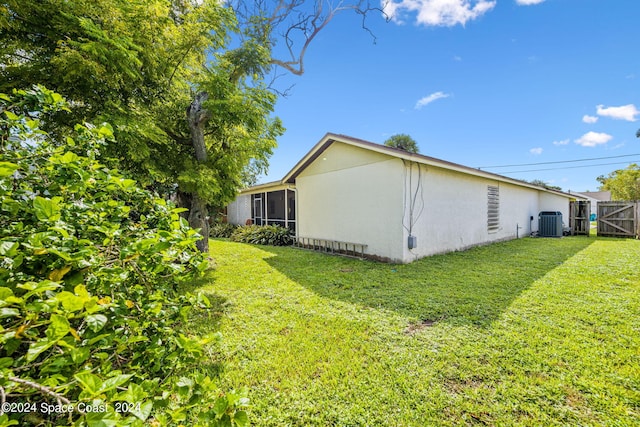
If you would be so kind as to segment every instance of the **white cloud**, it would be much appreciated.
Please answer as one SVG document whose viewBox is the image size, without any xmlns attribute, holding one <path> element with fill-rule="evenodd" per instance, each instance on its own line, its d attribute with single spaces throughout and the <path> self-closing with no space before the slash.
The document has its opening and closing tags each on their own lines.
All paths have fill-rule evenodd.
<svg viewBox="0 0 640 427">
<path fill-rule="evenodd" d="M 584 147 L 594 147 L 601 144 L 605 144 L 610 141 L 614 137 L 605 133 L 591 132 L 585 134 L 580 138 L 575 140 L 575 143 Z"/>
<path fill-rule="evenodd" d="M 634 104 L 623 105 L 625 106 L 613 107 L 605 107 L 602 105 L 597 105 L 597 114 L 601 116 L 609 117 L 614 119 L 632 121 L 636 121 L 636 115 L 640 114 L 640 111 L 636 108 Z"/>
<path fill-rule="evenodd" d="M 553 141 L 553 145 L 559 146 L 568 145 L 570 141 L 570 139 L 563 139 L 565 140 Z"/>
<path fill-rule="evenodd" d="M 583 122 L 586 123 L 592 124 L 597 122 L 599 117 L 587 115 L 584 115 L 582 119 Z"/>
<path fill-rule="evenodd" d="M 516 3 L 519 5 L 532 5 L 539 4 L 545 1 L 546 0 L 516 0 Z"/>
<path fill-rule="evenodd" d="M 422 98 L 417 101 L 414 108 L 416 109 L 420 109 L 428 104 L 440 99 L 449 97 L 450 95 L 440 91 L 431 94 Z"/>
<path fill-rule="evenodd" d="M 406 16 L 415 13 L 416 15 L 415 19 L 417 24 L 428 26 L 454 26 L 458 24 L 464 25 L 469 21 L 479 17 L 495 7 L 497 0 L 381 0 L 381 7 L 388 18 L 397 23 L 404 23 Z"/>
<path fill-rule="evenodd" d="M 535 155 L 539 155 L 542 154 L 543 150 L 544 149 L 540 147 L 536 147 L 529 150 L 530 153 Z"/>
</svg>

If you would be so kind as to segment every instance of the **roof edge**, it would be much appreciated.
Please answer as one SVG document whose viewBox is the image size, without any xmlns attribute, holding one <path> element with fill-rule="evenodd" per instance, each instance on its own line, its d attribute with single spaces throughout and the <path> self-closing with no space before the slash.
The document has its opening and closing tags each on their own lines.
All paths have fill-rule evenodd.
<svg viewBox="0 0 640 427">
<path fill-rule="evenodd" d="M 280 181 L 284 184 L 294 184 L 297 176 L 326 150 L 329 146 L 335 142 L 339 142 L 388 155 L 393 157 L 451 170 L 470 175 L 501 181 L 515 185 L 547 192 L 570 198 L 586 200 L 586 197 L 577 194 L 551 189 L 533 184 L 526 181 L 520 180 L 489 172 L 421 154 L 411 153 L 403 150 L 340 134 L 328 132 L 323 137 Z"/>
<path fill-rule="evenodd" d="M 291 189 L 292 185 L 286 183 L 281 180 L 279 181 L 274 181 L 266 183 L 256 185 L 245 188 L 240 190 L 238 194 L 241 195 L 248 195 L 266 191 L 274 191 L 286 189 Z"/>
</svg>

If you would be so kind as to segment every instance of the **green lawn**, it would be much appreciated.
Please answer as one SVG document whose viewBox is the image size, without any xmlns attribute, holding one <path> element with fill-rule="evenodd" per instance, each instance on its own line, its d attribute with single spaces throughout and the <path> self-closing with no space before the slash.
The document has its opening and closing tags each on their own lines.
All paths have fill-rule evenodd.
<svg viewBox="0 0 640 427">
<path fill-rule="evenodd" d="M 249 387 L 252 406 L 250 418 L 256 426 L 316 425 L 323 426 L 570 425 L 640 425 L 640 241 L 579 237 L 556 239 L 523 239 L 420 260 L 410 265 L 391 265 L 325 255 L 296 249 L 254 246 L 213 240 L 210 248 L 218 267 L 203 289 L 215 295 L 217 318 L 194 320 L 194 330 L 207 331 L 218 329 L 222 334 L 221 355 L 212 354 L 212 359 L 222 370 L 223 388 Z"/>
</svg>

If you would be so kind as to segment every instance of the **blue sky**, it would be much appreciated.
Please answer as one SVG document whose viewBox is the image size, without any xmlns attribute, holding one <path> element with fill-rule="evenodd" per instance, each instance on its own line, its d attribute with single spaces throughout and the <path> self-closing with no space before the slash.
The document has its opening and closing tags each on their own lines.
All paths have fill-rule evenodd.
<svg viewBox="0 0 640 427">
<path fill-rule="evenodd" d="M 358 15 L 346 13 L 338 15 L 315 39 L 305 58 L 305 74 L 300 77 L 287 74 L 275 83 L 281 90 L 293 85 L 288 96 L 279 100 L 275 110 L 287 129 L 274 153 L 268 175 L 261 178 L 261 183 L 282 178 L 326 132 L 340 133 L 382 144 L 392 134 L 407 133 L 419 143 L 420 153 L 474 167 L 552 162 L 608 157 L 587 162 L 486 169 L 519 179 L 539 179 L 572 191 L 597 190 L 597 177 L 640 160 L 640 140 L 634 136 L 640 125 L 640 56 L 637 51 L 640 40 L 640 0 L 394 0 L 386 10 L 392 18 L 388 23 L 378 14 L 372 14 L 367 22 L 377 40 L 361 29 Z"/>
</svg>

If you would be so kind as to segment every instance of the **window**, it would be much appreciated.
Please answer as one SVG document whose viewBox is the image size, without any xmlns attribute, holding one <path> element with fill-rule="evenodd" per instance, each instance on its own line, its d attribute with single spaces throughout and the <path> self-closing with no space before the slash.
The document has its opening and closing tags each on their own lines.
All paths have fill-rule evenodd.
<svg viewBox="0 0 640 427">
<path fill-rule="evenodd" d="M 487 228 L 489 232 L 497 232 L 499 229 L 499 186 L 487 186 L 487 219 Z"/>
<path fill-rule="evenodd" d="M 286 227 L 295 232 L 296 227 L 295 208 L 295 191 L 288 190 L 279 190 L 254 194 L 251 196 L 252 206 L 252 219 L 254 224 L 259 225 L 278 225 L 282 227 Z"/>
</svg>

